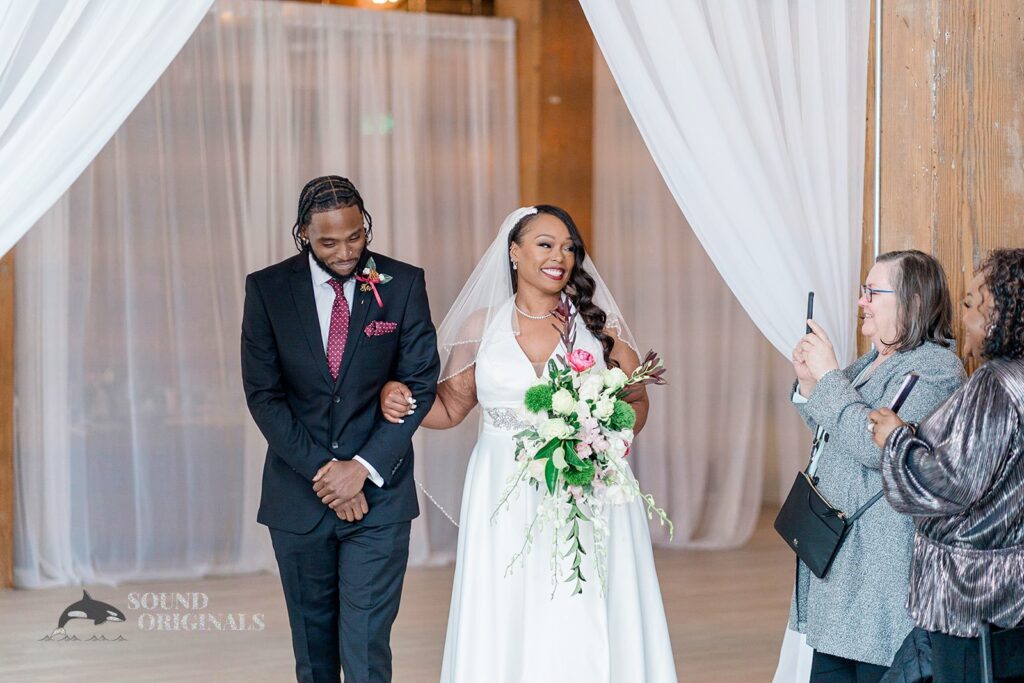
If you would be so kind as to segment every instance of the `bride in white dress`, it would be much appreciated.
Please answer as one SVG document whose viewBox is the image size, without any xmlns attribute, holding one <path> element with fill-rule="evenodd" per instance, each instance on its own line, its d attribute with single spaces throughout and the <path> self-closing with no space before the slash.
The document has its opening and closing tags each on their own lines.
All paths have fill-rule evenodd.
<svg viewBox="0 0 1024 683">
<path fill-rule="evenodd" d="M 565 295 L 578 311 L 575 346 L 591 352 L 601 369 L 610 361 L 628 374 L 640 364 L 636 347 L 610 294 L 587 257 L 578 231 L 568 214 L 554 206 L 520 208 L 509 216 L 439 329 L 439 344 L 443 370 L 436 401 L 422 424 L 433 429 L 449 428 L 461 422 L 478 402 L 482 410 L 482 425 L 468 467 L 461 510 L 456 567 L 441 676 L 442 683 L 673 683 L 676 673 L 644 509 L 640 500 L 604 508 L 608 526 L 606 584 L 602 592 L 592 553 L 583 561 L 583 593 L 573 595 L 571 584 L 553 585 L 551 527 L 536 535 L 531 551 L 509 568 L 534 517 L 540 494 L 529 486 L 491 518 L 516 466 L 513 435 L 522 428 L 523 396 L 555 355 L 564 354 L 551 312 Z M 382 409 L 395 422 L 416 408 L 407 388 L 394 381 L 382 391 Z M 626 398 L 637 412 L 636 432 L 643 426 L 648 406 L 646 392 L 639 390 Z M 582 529 L 586 549 L 594 547 L 588 523 Z"/>
</svg>

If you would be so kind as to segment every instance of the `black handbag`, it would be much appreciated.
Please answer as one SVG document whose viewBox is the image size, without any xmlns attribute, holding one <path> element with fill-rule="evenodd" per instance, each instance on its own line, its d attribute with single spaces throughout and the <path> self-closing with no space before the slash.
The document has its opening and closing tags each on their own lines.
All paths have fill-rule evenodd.
<svg viewBox="0 0 1024 683">
<path fill-rule="evenodd" d="M 851 527 L 884 494 L 881 490 L 849 516 L 826 499 L 817 488 L 818 478 L 808 474 L 811 464 L 806 469 L 798 473 L 795 481 L 774 522 L 774 528 L 816 577 L 824 578 Z M 898 412 L 919 378 L 916 373 L 907 373 L 890 407 L 894 412 Z M 828 433 L 819 426 L 816 431 L 811 450 L 811 463 L 815 454 L 829 439 Z"/>
<path fill-rule="evenodd" d="M 797 475 L 793 485 L 774 523 L 774 528 L 816 577 L 824 578 L 853 523 L 884 495 L 881 490 L 851 515 L 847 516 L 844 512 L 830 503 L 816 487 L 818 479 L 801 470 Z"/>
</svg>

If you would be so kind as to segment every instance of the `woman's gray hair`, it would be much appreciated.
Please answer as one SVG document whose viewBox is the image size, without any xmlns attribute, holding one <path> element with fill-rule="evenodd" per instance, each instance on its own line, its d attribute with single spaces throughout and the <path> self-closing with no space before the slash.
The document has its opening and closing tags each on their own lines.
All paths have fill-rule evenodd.
<svg viewBox="0 0 1024 683">
<path fill-rule="evenodd" d="M 954 335 L 952 330 L 953 310 L 945 272 L 938 260 L 932 256 L 917 250 L 904 250 L 884 253 L 876 259 L 876 263 L 896 263 L 891 284 L 898 302 L 899 330 L 894 341 L 882 340 L 886 344 L 901 352 L 916 348 L 926 342 L 932 342 L 946 348 L 952 347 Z"/>
</svg>

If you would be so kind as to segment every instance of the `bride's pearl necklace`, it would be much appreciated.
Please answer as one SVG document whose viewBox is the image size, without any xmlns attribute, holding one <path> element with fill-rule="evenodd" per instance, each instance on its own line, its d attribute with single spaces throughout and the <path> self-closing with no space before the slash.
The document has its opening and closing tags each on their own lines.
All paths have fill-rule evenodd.
<svg viewBox="0 0 1024 683">
<path fill-rule="evenodd" d="M 545 315 L 535 316 L 537 315 L 532 315 L 524 311 L 519 307 L 517 302 L 514 301 L 514 306 L 517 312 L 523 316 L 529 319 L 534 320 L 542 320 L 550 317 L 553 315 L 553 311 L 548 311 Z"/>
</svg>

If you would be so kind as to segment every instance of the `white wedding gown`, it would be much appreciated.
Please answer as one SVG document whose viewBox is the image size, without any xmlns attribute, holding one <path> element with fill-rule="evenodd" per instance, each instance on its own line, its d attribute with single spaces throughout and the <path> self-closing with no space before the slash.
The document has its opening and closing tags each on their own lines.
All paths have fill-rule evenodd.
<svg viewBox="0 0 1024 683">
<path fill-rule="evenodd" d="M 511 558 L 520 548 L 540 495 L 532 486 L 521 486 L 522 494 L 492 520 L 492 514 L 516 467 L 512 436 L 517 430 L 524 392 L 538 379 L 511 330 L 511 299 L 486 331 L 477 356 L 475 379 L 484 420 L 468 468 L 462 505 L 456 567 L 441 677 L 441 683 L 675 683 L 676 673 L 645 514 L 640 501 L 606 507 L 609 530 L 606 592 L 603 596 L 590 552 L 583 562 L 583 594 L 572 595 L 573 584 L 560 584 L 552 598 L 551 528 L 539 533 L 523 567 L 518 562 L 506 576 Z M 601 344 L 579 323 L 576 346 L 590 351 L 603 368 Z M 593 548 L 589 524 L 582 525 L 585 548 Z"/>
</svg>

